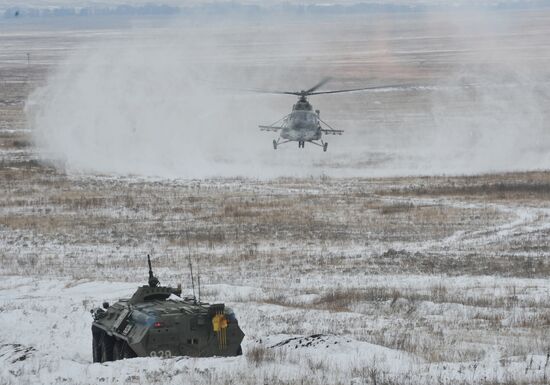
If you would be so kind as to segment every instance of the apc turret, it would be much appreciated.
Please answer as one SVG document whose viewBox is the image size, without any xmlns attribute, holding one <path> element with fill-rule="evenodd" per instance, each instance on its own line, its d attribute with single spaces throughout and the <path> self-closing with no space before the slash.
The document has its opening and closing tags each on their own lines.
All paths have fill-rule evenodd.
<svg viewBox="0 0 550 385">
<path fill-rule="evenodd" d="M 232 310 L 223 304 L 212 304 L 204 303 L 194 297 L 181 299 L 181 284 L 176 288 L 161 286 L 159 281 L 153 274 L 150 258 L 148 255 L 149 275 L 148 285 L 139 287 L 130 299 L 121 299 L 110 306 L 105 302 L 102 308 L 92 309 L 93 322 L 92 327 L 92 349 L 94 362 L 104 362 L 135 357 L 158 356 L 164 357 L 181 356 L 206 357 L 211 356 L 234 356 L 242 354 L 241 344 L 244 335 Z"/>
</svg>

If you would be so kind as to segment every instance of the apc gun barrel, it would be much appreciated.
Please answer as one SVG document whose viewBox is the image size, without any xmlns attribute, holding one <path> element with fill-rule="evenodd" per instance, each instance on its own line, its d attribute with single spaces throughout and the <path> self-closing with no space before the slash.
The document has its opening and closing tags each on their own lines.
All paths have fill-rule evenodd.
<svg viewBox="0 0 550 385">
<path fill-rule="evenodd" d="M 153 273 L 152 268 L 150 257 L 149 253 L 147 256 L 149 269 L 149 286 L 152 287 L 156 287 L 160 284 L 159 280 L 155 277 Z"/>
</svg>

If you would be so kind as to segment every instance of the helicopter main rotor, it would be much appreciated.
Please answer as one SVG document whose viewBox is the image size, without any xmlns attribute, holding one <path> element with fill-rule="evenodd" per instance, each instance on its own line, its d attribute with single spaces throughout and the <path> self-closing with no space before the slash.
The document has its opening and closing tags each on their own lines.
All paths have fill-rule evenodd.
<svg viewBox="0 0 550 385">
<path fill-rule="evenodd" d="M 387 89 L 404 86 L 403 85 L 377 86 L 349 89 L 327 91 L 315 92 L 318 89 L 324 85 L 333 78 L 326 77 L 314 86 L 307 90 L 295 91 L 280 91 L 258 90 L 251 90 L 254 92 L 272 94 L 282 94 L 299 96 L 301 99 L 305 100 L 309 96 L 313 95 L 330 94 L 349 92 L 368 90 L 372 90 Z"/>
</svg>

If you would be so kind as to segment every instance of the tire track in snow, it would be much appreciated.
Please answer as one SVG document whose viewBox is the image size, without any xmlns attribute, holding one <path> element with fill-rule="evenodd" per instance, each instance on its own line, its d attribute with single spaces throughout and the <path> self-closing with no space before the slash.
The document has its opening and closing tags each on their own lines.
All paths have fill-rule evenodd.
<svg viewBox="0 0 550 385">
<path fill-rule="evenodd" d="M 537 208 L 525 206 L 514 206 L 490 203 L 473 203 L 449 199 L 432 199 L 402 198 L 398 199 L 392 198 L 380 198 L 393 204 L 397 201 L 404 201 L 418 205 L 442 205 L 446 207 L 457 209 L 484 209 L 491 208 L 512 218 L 511 221 L 497 225 L 490 225 L 484 228 L 475 230 L 460 230 L 449 236 L 439 240 L 416 242 L 406 244 L 407 248 L 420 252 L 433 251 L 440 249 L 448 249 L 460 244 L 461 248 L 466 247 L 477 247 L 482 245 L 486 245 L 527 234 L 534 233 L 546 230 L 550 230 L 550 208 Z"/>
</svg>

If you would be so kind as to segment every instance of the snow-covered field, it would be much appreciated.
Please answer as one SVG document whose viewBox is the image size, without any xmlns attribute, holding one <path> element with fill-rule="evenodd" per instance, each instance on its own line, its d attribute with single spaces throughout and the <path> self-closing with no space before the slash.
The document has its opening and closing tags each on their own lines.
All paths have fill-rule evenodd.
<svg viewBox="0 0 550 385">
<path fill-rule="evenodd" d="M 499 86 L 453 94 L 388 93 L 344 99 L 313 100 L 323 108 L 323 115 L 349 130 L 351 136 L 333 139 L 327 155 L 310 149 L 284 148 L 275 153 L 270 147 L 271 137 L 252 134 L 237 154 L 216 146 L 225 140 L 230 149 L 238 149 L 239 141 L 224 136 L 213 141 L 219 155 L 206 146 L 210 134 L 194 135 L 197 159 L 176 151 L 181 135 L 169 136 L 180 116 L 176 112 L 154 131 L 145 124 L 155 112 L 163 94 L 152 87 L 146 89 L 153 100 L 134 123 L 136 129 L 124 153 L 124 134 L 132 131 L 108 104 L 100 103 L 102 88 L 116 105 L 125 94 L 95 76 L 94 67 L 107 78 L 111 71 L 127 79 L 118 61 L 105 61 L 113 43 L 142 41 L 135 36 L 164 36 L 159 28 L 51 30 L 10 25 L 0 44 L 0 384 L 546 384 L 550 360 L 550 173 L 538 170 L 548 168 L 546 135 L 535 136 L 548 122 L 548 72 L 548 44 L 543 38 L 549 14 L 502 14 L 494 30 L 478 35 L 496 43 L 489 56 L 456 47 L 476 40 L 464 29 L 449 27 L 447 16 L 375 21 L 367 25 L 352 17 L 338 27 L 328 22 L 305 36 L 311 44 L 281 45 L 274 25 L 251 42 L 262 47 L 254 51 L 242 41 L 253 26 L 223 26 L 211 30 L 205 41 L 223 36 L 231 42 L 220 54 L 242 87 L 242 74 L 250 69 L 253 86 L 278 86 L 274 83 L 258 84 L 263 67 L 289 87 L 296 81 L 288 73 L 310 67 L 305 79 L 314 83 L 322 71 L 338 76 L 335 87 L 368 79 L 375 83 L 428 83 L 440 90 L 447 79 L 462 71 L 487 75 L 484 65 L 518 51 L 530 81 L 520 78 L 520 89 L 512 93 L 501 77 L 517 85 L 518 68 L 512 59 L 503 61 L 509 69 L 493 79 Z M 203 300 L 231 305 L 246 335 L 241 358 L 142 358 L 92 365 L 90 308 L 128 296 L 147 279 L 146 254 L 152 253 L 157 277 L 165 284 L 182 283 L 189 293 L 188 250 L 201 274 Z M 256 101 L 270 104 L 249 114 L 237 109 L 242 96 L 228 104 L 244 127 L 229 123 L 233 134 L 251 133 L 267 114 L 285 114 L 293 100 L 270 101 L 255 96 Z M 84 140 L 62 124 L 73 127 L 77 114 L 98 110 L 107 113 L 125 128 L 108 135 L 115 126 L 100 117 L 79 127 L 87 132 Z M 443 124 L 446 135 L 463 126 L 474 133 L 420 145 L 421 139 Z M 143 100 L 138 87 L 126 91 L 130 100 L 117 106 L 126 114 Z M 153 67 L 166 93 L 175 91 L 146 53 L 142 62 Z M 474 174 L 494 169 L 529 171 L 445 177 L 440 172 Z M 34 147 L 37 126 L 43 134 L 67 139 L 57 147 L 42 136 Z M 208 116 L 188 121 L 185 129 L 200 122 L 221 121 L 217 111 Z M 122 64 L 135 55 L 139 45 L 120 49 Z M 41 156 L 66 161 L 62 168 L 38 161 Z M 511 151 L 506 165 L 519 161 L 518 168 L 498 165 L 505 153 L 499 146 Z M 131 75 L 144 74 L 138 60 L 127 70 Z M 138 161 L 131 145 L 141 149 L 148 162 Z M 515 97 L 528 95 L 523 104 L 514 110 Z M 513 131 L 517 146 L 501 138 Z M 226 97 L 212 99 L 213 108 L 228 101 Z M 88 66 L 82 58 L 85 51 L 95 58 Z M 211 171 L 224 164 L 223 179 Z M 358 130 L 374 122 L 380 130 Z M 208 124 L 202 128 L 220 134 L 220 129 Z M 333 48 L 327 52 L 319 49 L 319 41 Z M 55 72 L 60 68 L 72 70 L 67 76 Z M 87 95 L 84 86 L 93 87 L 93 96 Z M 304 66 L 299 59 L 312 54 Z M 166 136 L 155 141 L 153 133 Z M 109 44 L 107 52 L 98 41 Z M 292 22 L 287 29 L 299 30 Z M 267 164 L 267 175 L 259 174 Z"/>
</svg>

